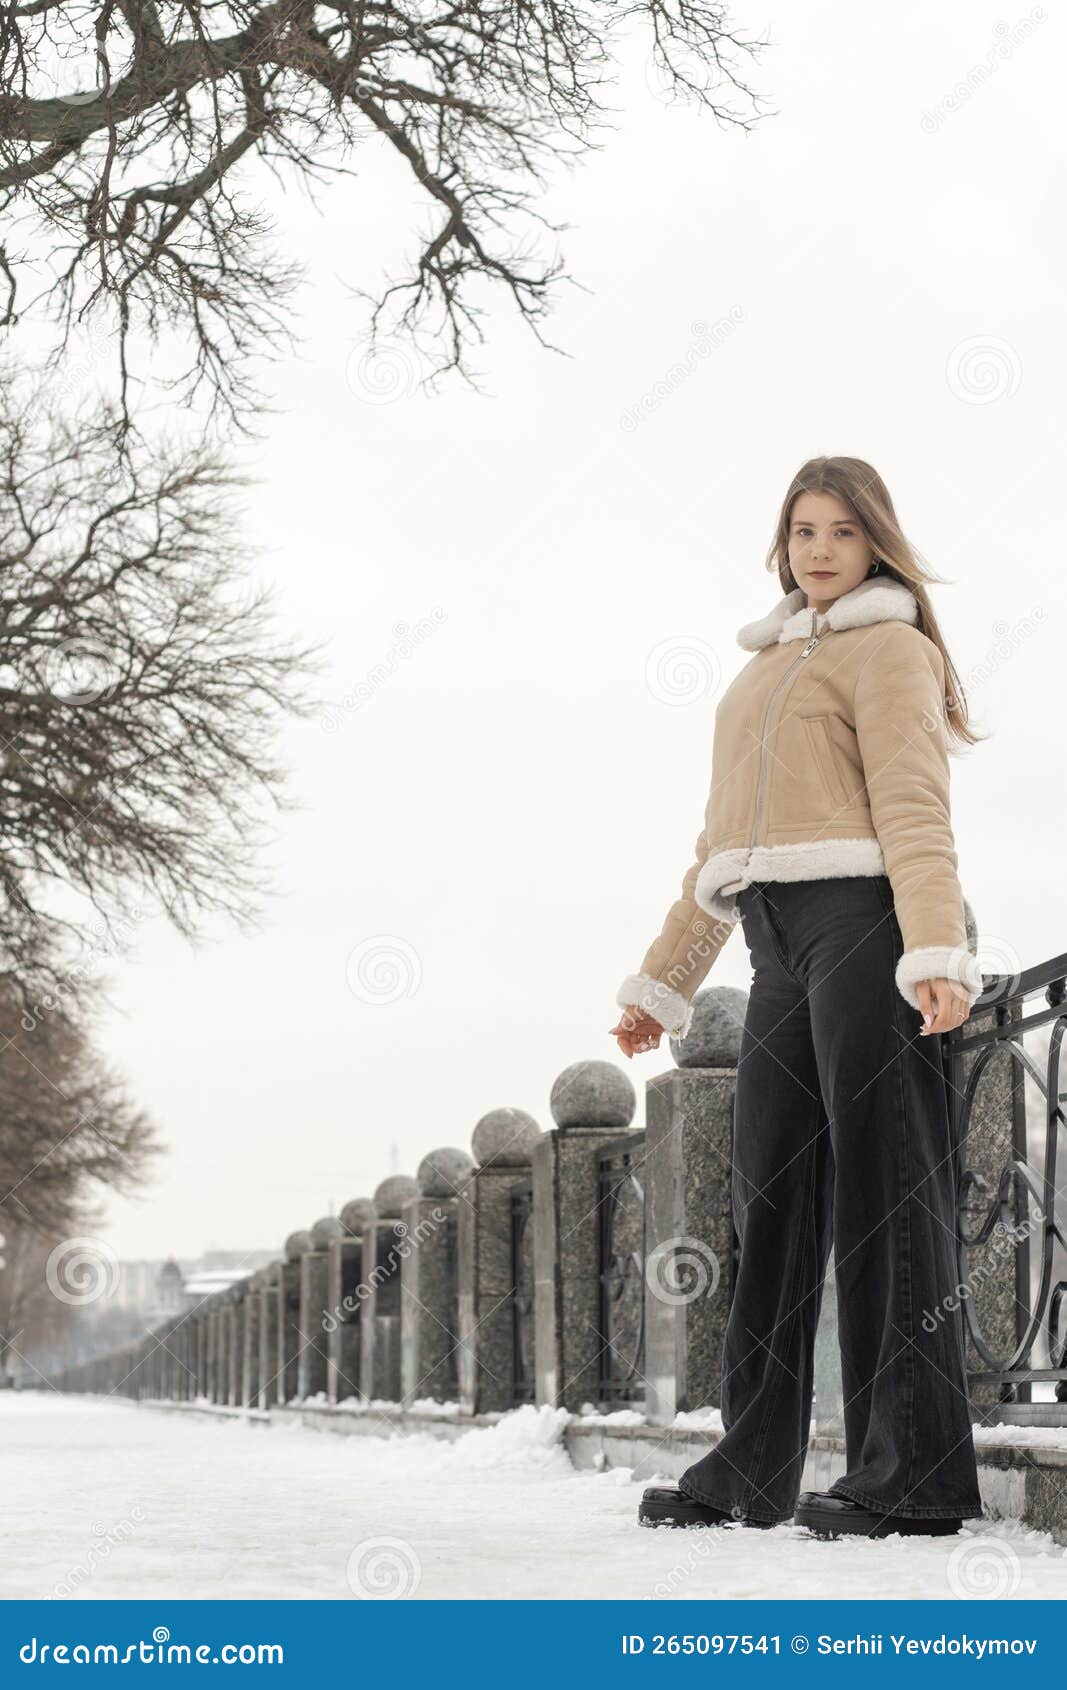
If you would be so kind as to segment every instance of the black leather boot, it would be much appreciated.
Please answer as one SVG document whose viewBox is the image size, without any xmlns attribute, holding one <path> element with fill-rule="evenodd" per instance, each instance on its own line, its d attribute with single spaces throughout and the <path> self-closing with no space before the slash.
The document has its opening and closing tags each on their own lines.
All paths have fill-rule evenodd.
<svg viewBox="0 0 1067 1690">
<path fill-rule="evenodd" d="M 687 1496 L 676 1486 L 650 1486 L 645 1489 L 639 1508 L 638 1523 L 647 1526 L 666 1525 L 680 1527 L 695 1525 L 718 1525 L 729 1524 L 768 1528 L 782 1522 L 749 1518 L 739 1519 L 727 1510 L 722 1510 Z"/>
<path fill-rule="evenodd" d="M 895 1534 L 940 1536 L 960 1533 L 962 1518 L 917 1518 L 880 1512 L 847 1498 L 828 1493 L 802 1492 L 799 1497 L 794 1519 L 796 1525 L 805 1527 L 819 1537 L 829 1537 L 850 1534 L 879 1538 Z"/>
</svg>

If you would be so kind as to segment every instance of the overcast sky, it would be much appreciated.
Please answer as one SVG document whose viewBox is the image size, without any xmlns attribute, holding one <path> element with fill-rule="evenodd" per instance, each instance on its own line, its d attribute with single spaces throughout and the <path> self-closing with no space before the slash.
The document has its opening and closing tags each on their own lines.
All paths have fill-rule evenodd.
<svg viewBox="0 0 1067 1690">
<path fill-rule="evenodd" d="M 100 1038 L 162 1128 L 170 1150 L 145 1198 L 112 1202 L 104 1237 L 123 1257 L 271 1246 L 443 1144 L 463 1146 L 487 1109 L 518 1105 L 549 1127 L 548 1095 L 558 1071 L 581 1057 L 616 1060 L 638 1088 L 670 1062 L 668 1049 L 627 1063 L 610 1035 L 619 980 L 638 966 L 678 888 L 704 815 L 715 701 L 746 659 L 734 635 L 781 596 L 763 561 L 789 477 L 812 454 L 868 458 L 886 480 L 905 531 L 940 578 L 933 601 L 985 743 L 953 760 L 953 810 L 962 886 L 979 922 L 982 955 L 1036 963 L 1067 948 L 1061 878 L 1064 805 L 1057 710 L 1064 646 L 1064 197 L 1060 97 L 1067 19 L 958 1 L 883 9 L 734 1 L 732 26 L 770 44 L 739 67 L 766 112 L 748 133 L 662 99 L 637 42 L 616 92 L 617 128 L 550 197 L 570 271 L 590 292 L 562 288 L 547 332 L 570 356 L 544 351 L 498 298 L 476 359 L 484 394 L 453 381 L 432 398 L 416 392 L 416 357 L 403 346 L 366 371 L 360 310 L 346 289 L 396 271 L 427 219 L 418 191 L 393 162 L 366 148 L 360 179 L 319 198 L 275 195 L 280 237 L 306 260 L 302 355 L 271 374 L 280 409 L 256 451 L 246 530 L 249 571 L 275 584 L 285 629 L 328 644 L 327 711 L 284 734 L 300 811 L 282 822 L 271 856 L 275 892 L 256 937 L 216 927 L 197 950 L 150 920 L 115 973 Z M 751 966 L 737 930 L 706 983 L 748 986 Z"/>
</svg>

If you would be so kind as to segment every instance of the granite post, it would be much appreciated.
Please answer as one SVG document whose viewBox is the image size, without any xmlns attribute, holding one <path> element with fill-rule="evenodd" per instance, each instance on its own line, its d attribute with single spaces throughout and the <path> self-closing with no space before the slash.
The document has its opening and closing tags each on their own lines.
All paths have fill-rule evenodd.
<svg viewBox="0 0 1067 1690">
<path fill-rule="evenodd" d="M 360 1397 L 360 1325 L 363 1303 L 359 1294 L 362 1282 L 363 1242 L 364 1229 L 373 1212 L 371 1199 L 356 1197 L 342 1207 L 339 1218 L 344 1234 L 330 1242 L 328 1256 L 327 1394 L 331 1404 Z"/>
<path fill-rule="evenodd" d="M 209 1324 L 206 1311 L 201 1302 L 192 1317 L 195 1333 L 195 1386 L 193 1394 L 195 1399 L 203 1399 L 208 1397 L 208 1380 L 207 1341 Z"/>
<path fill-rule="evenodd" d="M 471 1156 L 461 1148 L 441 1147 L 424 1156 L 416 1172 L 417 1193 L 402 1207 L 410 1247 L 401 1257 L 401 1397 L 406 1406 L 424 1398 L 447 1402 L 458 1401 L 458 1322 L 457 1222 L 460 1193 L 475 1165 Z"/>
<path fill-rule="evenodd" d="M 234 1283 L 228 1293 L 228 1353 L 229 1361 L 227 1402 L 230 1407 L 240 1407 L 244 1350 L 245 1281 Z"/>
<path fill-rule="evenodd" d="M 612 1062 L 596 1059 L 573 1063 L 557 1077 L 550 1095 L 550 1111 L 557 1126 L 539 1137 L 532 1156 L 535 1308 L 536 1403 L 579 1411 L 586 1401 L 597 1402 L 607 1336 L 602 1330 L 598 1229 L 601 1203 L 597 1152 L 626 1133 L 636 1109 L 636 1095 L 628 1077 Z M 632 1303 L 639 1314 L 644 1287 L 639 1274 Z"/>
<path fill-rule="evenodd" d="M 686 1040 L 669 1040 L 677 1069 L 651 1078 L 646 1097 L 645 1192 L 645 1342 L 646 1410 L 650 1422 L 668 1425 L 679 1411 L 721 1406 L 722 1349 L 734 1282 L 736 1243 L 732 1220 L 731 1165 L 736 1072 L 747 1003 L 746 992 L 725 985 L 696 993 L 692 1027 Z"/>
<path fill-rule="evenodd" d="M 178 1362 L 178 1401 L 190 1401 L 196 1395 L 197 1364 L 196 1351 L 196 1335 L 194 1323 L 186 1312 L 179 1317 L 175 1333 Z"/>
<path fill-rule="evenodd" d="M 264 1267 L 258 1293 L 260 1308 L 259 1318 L 260 1330 L 259 1365 L 255 1402 L 259 1409 L 266 1411 L 279 1402 L 279 1339 L 281 1295 L 280 1284 L 283 1267 L 282 1262 L 273 1262 Z"/>
<path fill-rule="evenodd" d="M 219 1402 L 218 1385 L 222 1360 L 222 1336 L 220 1314 L 220 1297 L 218 1292 L 212 1292 L 205 1305 L 208 1334 L 208 1399 L 213 1404 Z"/>
<path fill-rule="evenodd" d="M 538 1122 L 522 1110 L 502 1106 L 480 1118 L 471 1137 L 475 1166 L 460 1189 L 458 1210 L 459 1322 L 459 1398 L 465 1412 L 474 1414 L 513 1408 L 527 1384 L 532 1398 L 534 1317 L 533 1230 L 526 1218 L 528 1205 L 512 1201 L 532 1185 L 532 1158 L 542 1134 Z"/>
<path fill-rule="evenodd" d="M 168 1359 L 166 1365 L 166 1390 L 169 1400 L 182 1401 L 186 1397 L 189 1374 L 187 1355 L 188 1334 L 186 1324 L 179 1313 L 171 1318 L 165 1344 Z"/>
<path fill-rule="evenodd" d="M 300 1265 L 300 1323 L 301 1345 L 299 1355 L 297 1396 L 303 1400 L 325 1394 L 327 1381 L 328 1301 L 328 1254 L 330 1245 L 344 1233 L 337 1217 L 324 1217 L 315 1222 L 311 1230 L 313 1248 L 302 1255 Z"/>
<path fill-rule="evenodd" d="M 260 1367 L 260 1352 L 262 1337 L 262 1270 L 256 1270 L 245 1283 L 243 1346 L 241 1384 L 239 1403 L 243 1408 L 255 1408 L 258 1398 Z"/>
<path fill-rule="evenodd" d="M 150 1398 L 157 1399 L 163 1396 L 162 1378 L 163 1364 L 165 1357 L 160 1344 L 160 1324 L 156 1324 L 153 1328 L 149 1329 L 145 1338 L 145 1360 L 144 1375 L 146 1388 L 144 1393 Z"/>
<path fill-rule="evenodd" d="M 364 1300 L 360 1323 L 360 1384 L 364 1400 L 401 1401 L 400 1333 L 400 1246 L 406 1238 L 407 1228 L 402 1218 L 402 1207 L 416 1192 L 415 1180 L 405 1175 L 392 1175 L 379 1183 L 372 1200 L 373 1212 L 366 1220 L 363 1233 L 362 1284 Z"/>
<path fill-rule="evenodd" d="M 211 1400 L 221 1409 L 230 1394 L 230 1348 L 228 1344 L 228 1334 L 230 1327 L 225 1291 L 216 1291 L 212 1318 L 215 1323 L 215 1379 L 211 1393 Z"/>
<path fill-rule="evenodd" d="M 838 1307 L 835 1251 L 831 1245 L 821 1296 L 820 1310 L 815 1332 L 813 1366 L 812 1432 L 822 1436 L 844 1439 L 844 1404 L 838 1321 Z M 828 1467 L 825 1474 L 825 1485 L 819 1480 L 820 1488 L 829 1488 L 832 1478 Z"/>
<path fill-rule="evenodd" d="M 288 1235 L 284 1248 L 284 1261 L 279 1265 L 277 1305 L 277 1341 L 276 1402 L 283 1406 L 297 1397 L 299 1361 L 302 1345 L 300 1329 L 300 1263 L 304 1252 L 313 1248 L 310 1231 L 303 1229 Z"/>
</svg>

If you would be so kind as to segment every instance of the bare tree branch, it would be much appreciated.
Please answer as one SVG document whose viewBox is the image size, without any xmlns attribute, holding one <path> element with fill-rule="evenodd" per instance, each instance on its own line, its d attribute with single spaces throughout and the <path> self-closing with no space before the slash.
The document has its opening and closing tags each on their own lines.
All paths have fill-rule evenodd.
<svg viewBox="0 0 1067 1690">
<path fill-rule="evenodd" d="M 652 60 L 670 88 L 710 109 L 718 121 L 747 128 L 752 120 L 721 98 L 735 90 L 756 101 L 733 67 L 735 53 L 757 49 L 727 29 L 722 0 L 575 0 L 547 5 L 520 0 L 383 0 L 228 0 L 206 8 L 200 0 L 35 0 L 0 9 L 0 198 L 11 229 L 25 227 L 26 264 L 47 258 L 52 273 L 43 293 L 65 328 L 91 310 L 110 307 L 118 324 L 121 367 L 129 380 L 130 336 L 175 327 L 187 336 L 192 355 L 176 386 L 185 398 L 202 386 L 229 417 L 239 422 L 256 398 L 248 360 L 291 344 L 291 300 L 301 270 L 279 256 L 260 195 L 263 167 L 294 183 L 353 173 L 361 142 L 377 133 L 386 139 L 424 192 L 430 221 L 411 271 L 381 293 L 369 324 L 374 338 L 394 300 L 401 306 L 397 328 L 430 327 L 442 354 L 425 379 L 467 369 L 467 351 L 478 330 L 480 281 L 501 285 L 537 337 L 563 266 L 557 258 L 531 256 L 531 238 L 562 229 L 541 211 L 552 168 L 592 148 L 608 109 L 603 99 L 622 39 L 634 26 L 649 29 Z M 12 285 L 18 271 L 8 236 L 5 275 Z"/>
<path fill-rule="evenodd" d="M 264 886 L 257 864 L 269 817 L 287 802 L 273 744 L 280 719 L 312 708 L 302 688 L 316 667 L 312 653 L 275 643 L 268 596 L 244 585 L 235 498 L 240 482 L 208 448 L 116 450 L 123 423 L 114 407 L 85 407 L 70 420 L 48 420 L 38 392 L 9 376 L 0 395 L 0 975 L 38 986 L 46 969 L 59 975 L 79 922 L 67 909 L 70 894 L 112 917 L 150 894 L 183 933 L 192 934 L 205 910 L 251 921 Z"/>
</svg>

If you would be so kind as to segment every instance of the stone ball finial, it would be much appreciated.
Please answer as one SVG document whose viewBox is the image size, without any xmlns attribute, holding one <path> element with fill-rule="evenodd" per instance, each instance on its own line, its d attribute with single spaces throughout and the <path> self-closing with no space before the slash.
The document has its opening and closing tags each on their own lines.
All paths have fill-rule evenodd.
<svg viewBox="0 0 1067 1690">
<path fill-rule="evenodd" d="M 425 1197 L 440 1198 L 456 1196 L 459 1188 L 476 1165 L 470 1154 L 463 1149 L 452 1147 L 441 1147 L 428 1153 L 419 1164 L 416 1175 L 416 1184 L 421 1195 Z"/>
<path fill-rule="evenodd" d="M 509 1107 L 502 1107 L 490 1111 L 478 1120 L 472 1134 L 472 1146 L 475 1162 L 482 1167 L 488 1165 L 521 1167 L 530 1165 L 534 1147 L 543 1135 L 535 1119 L 524 1111 Z"/>
<path fill-rule="evenodd" d="M 341 1209 L 339 1219 L 346 1236 L 360 1236 L 369 1220 L 373 1218 L 374 1210 L 373 1202 L 368 1198 L 356 1198 L 345 1203 Z"/>
<path fill-rule="evenodd" d="M 740 1058 L 741 1040 L 749 994 L 741 989 L 728 986 L 716 986 L 697 992 L 693 1000 L 693 1018 L 688 1036 L 682 1041 L 671 1036 L 669 1043 L 672 1055 L 677 1066 L 684 1069 L 703 1068 L 736 1068 Z"/>
<path fill-rule="evenodd" d="M 632 1120 L 636 1109 L 636 1094 L 628 1076 L 612 1062 L 600 1059 L 590 1059 L 572 1063 L 558 1075 L 550 1095 L 550 1110 L 555 1123 L 561 1127 L 580 1125 L 627 1128 Z"/>
<path fill-rule="evenodd" d="M 386 1177 L 374 1191 L 373 1202 L 374 1209 L 378 1217 L 394 1219 L 400 1217 L 401 1207 L 412 1197 L 418 1194 L 415 1180 L 410 1176 L 397 1174 Z"/>
<path fill-rule="evenodd" d="M 327 1216 L 321 1218 L 314 1223 L 311 1229 L 312 1238 L 315 1249 L 320 1250 L 327 1248 L 330 1242 L 345 1235 L 341 1221 L 337 1217 Z"/>
<path fill-rule="evenodd" d="M 311 1234 L 308 1230 L 298 1230 L 290 1234 L 286 1239 L 284 1247 L 285 1260 L 289 1262 L 298 1262 L 303 1255 L 313 1248 L 313 1242 Z"/>
</svg>

